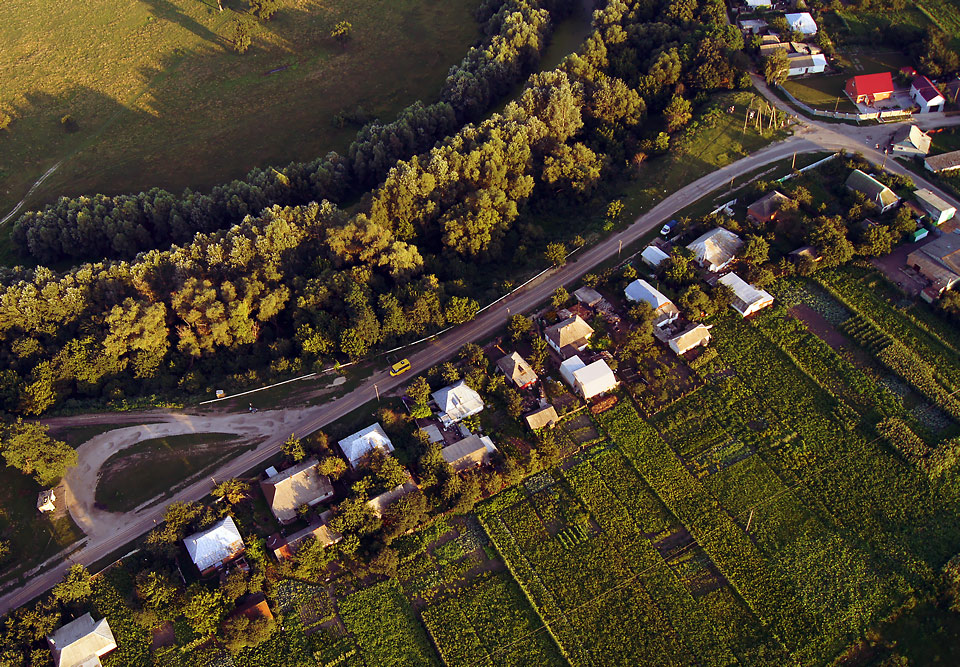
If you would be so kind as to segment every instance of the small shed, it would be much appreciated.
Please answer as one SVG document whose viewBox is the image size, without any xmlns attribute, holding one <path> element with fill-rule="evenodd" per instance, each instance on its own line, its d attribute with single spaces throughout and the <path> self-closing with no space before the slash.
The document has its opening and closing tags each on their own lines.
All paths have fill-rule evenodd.
<svg viewBox="0 0 960 667">
<path fill-rule="evenodd" d="M 652 245 L 645 247 L 641 254 L 641 258 L 644 263 L 653 268 L 657 268 L 665 261 L 669 259 L 669 255 L 658 247 Z"/>
<path fill-rule="evenodd" d="M 939 225 L 953 218 L 958 209 L 933 192 L 929 189 L 923 188 L 915 191 L 914 196 L 921 207 L 929 216 L 931 220 L 934 224 Z"/>
<path fill-rule="evenodd" d="M 471 435 L 449 446 L 442 448 L 441 452 L 444 459 L 455 471 L 460 472 L 476 466 L 485 464 L 489 461 L 491 453 L 496 450 L 490 441 L 491 449 L 489 449 L 481 437 L 475 434 Z"/>
<path fill-rule="evenodd" d="M 518 388 L 522 389 L 531 386 L 537 381 L 538 377 L 536 373 L 526 360 L 515 351 L 510 354 L 501 358 L 497 363 L 498 367 L 511 382 Z"/>
<path fill-rule="evenodd" d="M 587 286 L 583 286 L 574 291 L 573 295 L 578 302 L 588 307 L 595 307 L 603 298 L 599 292 L 592 288 Z"/>
<path fill-rule="evenodd" d="M 527 424 L 530 429 L 535 431 L 544 428 L 551 428 L 560 420 L 554 407 L 548 404 L 534 411 L 529 413 L 524 417 Z"/>
</svg>

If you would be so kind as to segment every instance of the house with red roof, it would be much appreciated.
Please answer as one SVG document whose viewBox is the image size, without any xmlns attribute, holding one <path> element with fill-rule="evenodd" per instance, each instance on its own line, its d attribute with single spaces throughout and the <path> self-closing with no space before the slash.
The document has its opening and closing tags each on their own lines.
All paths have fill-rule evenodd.
<svg viewBox="0 0 960 667">
<path fill-rule="evenodd" d="M 878 101 L 889 99 L 893 96 L 894 88 L 891 72 L 883 72 L 878 74 L 858 75 L 848 80 L 845 87 L 845 93 L 853 102 L 871 105 Z"/>
<path fill-rule="evenodd" d="M 910 93 L 912 99 L 920 108 L 920 113 L 938 112 L 943 111 L 946 101 L 944 97 L 936 87 L 926 76 L 918 75 L 913 80 L 911 84 Z"/>
</svg>

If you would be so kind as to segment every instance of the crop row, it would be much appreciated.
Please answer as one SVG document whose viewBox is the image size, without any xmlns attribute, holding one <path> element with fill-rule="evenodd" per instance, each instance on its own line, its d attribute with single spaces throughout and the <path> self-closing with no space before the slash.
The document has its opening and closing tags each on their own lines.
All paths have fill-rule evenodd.
<svg viewBox="0 0 960 667">
<path fill-rule="evenodd" d="M 913 432 L 904 421 L 896 418 L 888 418 L 877 425 L 877 431 L 898 451 L 911 463 L 933 478 L 939 477 L 956 464 L 960 458 L 960 439 L 956 439 L 942 443 L 936 447 L 931 447 Z"/>
</svg>

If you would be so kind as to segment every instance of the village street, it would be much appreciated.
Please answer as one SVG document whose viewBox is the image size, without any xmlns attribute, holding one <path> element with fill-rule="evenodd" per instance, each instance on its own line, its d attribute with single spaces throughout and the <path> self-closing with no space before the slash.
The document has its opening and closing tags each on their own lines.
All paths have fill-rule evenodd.
<svg viewBox="0 0 960 667">
<path fill-rule="evenodd" d="M 162 517 L 166 504 L 177 501 L 196 501 L 210 493 L 214 479 L 222 480 L 241 475 L 277 453 L 291 433 L 304 437 L 375 399 L 377 389 L 381 394 L 396 389 L 422 370 L 454 356 L 464 343 L 486 339 L 504 326 L 510 314 L 532 311 L 549 298 L 559 286 L 570 286 L 584 275 L 660 225 L 682 209 L 729 184 L 731 180 L 796 154 L 824 151 L 861 152 L 867 160 L 894 173 L 910 175 L 919 187 L 929 188 L 955 206 L 960 206 L 956 199 L 908 171 L 874 147 L 885 144 L 896 125 L 862 127 L 813 121 L 799 116 L 771 92 L 762 81 L 755 79 L 755 85 L 774 105 L 790 114 L 795 122 L 794 135 L 712 173 L 672 193 L 622 231 L 577 254 L 565 266 L 554 269 L 466 323 L 429 342 L 409 357 L 413 371 L 401 377 L 390 377 L 386 371 L 377 371 L 348 394 L 313 407 L 209 416 L 154 411 L 141 414 L 142 422 L 98 435 L 79 448 L 80 464 L 69 471 L 64 480 L 65 494 L 71 515 L 87 536 L 85 544 L 67 560 L 40 573 L 0 598 L 0 613 L 4 613 L 43 593 L 61 580 L 66 569 L 74 562 L 89 566 L 153 528 Z M 95 509 L 93 499 L 100 466 L 110 455 L 143 439 L 180 434 L 212 432 L 237 434 L 238 438 L 260 441 L 257 447 L 228 461 L 216 471 L 174 494 L 166 501 L 121 515 Z M 921 127 L 959 125 L 960 117 L 937 117 L 921 120 Z M 88 415 L 70 423 L 111 423 L 100 415 Z M 136 415 L 123 414 L 123 423 L 136 422 Z"/>
</svg>

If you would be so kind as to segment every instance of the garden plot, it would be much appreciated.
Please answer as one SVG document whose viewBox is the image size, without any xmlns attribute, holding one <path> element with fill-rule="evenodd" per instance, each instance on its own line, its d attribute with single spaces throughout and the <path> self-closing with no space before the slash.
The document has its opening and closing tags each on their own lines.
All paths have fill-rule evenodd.
<svg viewBox="0 0 960 667">
<path fill-rule="evenodd" d="M 563 421 L 560 425 L 563 433 L 574 443 L 579 446 L 596 441 L 601 436 L 586 410 L 582 412 L 570 418 Z"/>
</svg>

